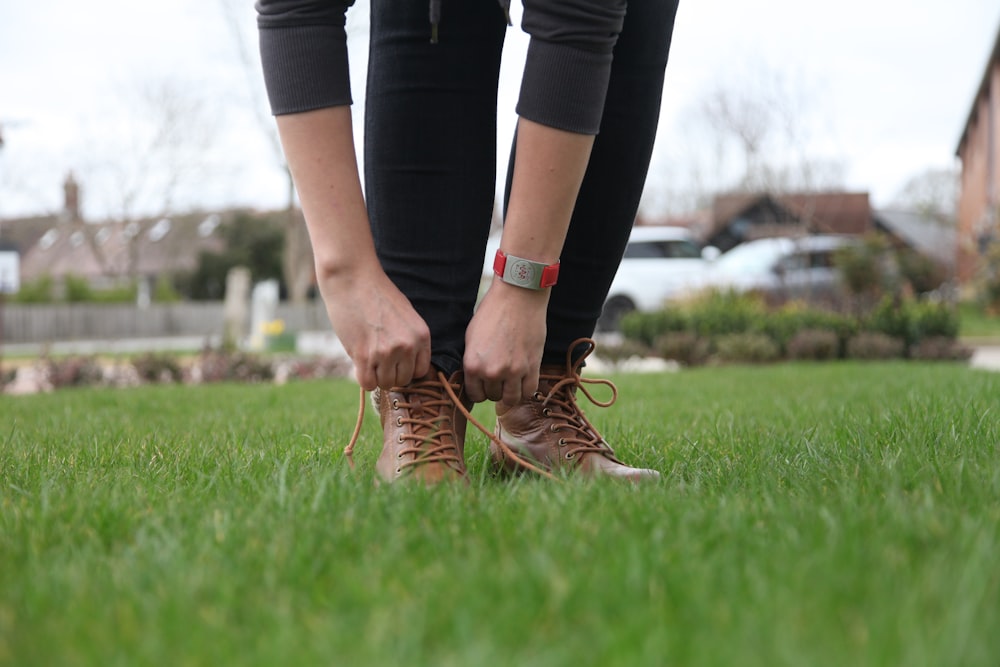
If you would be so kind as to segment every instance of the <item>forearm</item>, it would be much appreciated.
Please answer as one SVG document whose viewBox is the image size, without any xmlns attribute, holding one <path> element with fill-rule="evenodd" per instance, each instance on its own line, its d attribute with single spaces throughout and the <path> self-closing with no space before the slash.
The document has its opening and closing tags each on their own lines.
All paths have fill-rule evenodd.
<svg viewBox="0 0 1000 667">
<path fill-rule="evenodd" d="M 576 199 L 589 159 L 594 136 L 569 132 L 549 127 L 521 118 L 518 124 L 517 141 L 509 202 L 500 247 L 507 253 L 548 264 L 558 260 L 569 225 Z"/>
<path fill-rule="evenodd" d="M 300 113 L 277 116 L 279 135 L 303 210 L 320 276 L 378 267 L 357 167 L 350 106 L 338 106 Z"/>
</svg>

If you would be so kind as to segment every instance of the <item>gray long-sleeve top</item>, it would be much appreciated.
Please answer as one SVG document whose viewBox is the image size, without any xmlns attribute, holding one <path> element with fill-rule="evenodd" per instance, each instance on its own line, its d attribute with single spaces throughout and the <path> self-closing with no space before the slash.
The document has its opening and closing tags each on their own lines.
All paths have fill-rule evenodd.
<svg viewBox="0 0 1000 667">
<path fill-rule="evenodd" d="M 626 0 L 524 0 L 523 29 L 531 36 L 517 109 L 519 115 L 537 122 L 570 131 L 596 135 L 599 128 L 611 65 L 614 45 L 621 30 L 626 8 Z M 258 0 L 256 4 L 263 70 L 272 112 L 278 115 L 352 103 L 345 25 L 346 12 L 355 0 Z M 431 0 L 431 17 L 435 18 L 435 0 Z M 464 2 L 486 2 L 494 0 L 460 0 Z"/>
</svg>

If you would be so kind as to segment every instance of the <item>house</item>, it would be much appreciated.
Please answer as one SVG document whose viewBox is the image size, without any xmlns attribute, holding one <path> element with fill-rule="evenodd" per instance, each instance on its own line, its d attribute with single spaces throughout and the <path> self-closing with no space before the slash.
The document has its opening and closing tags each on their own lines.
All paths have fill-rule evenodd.
<svg viewBox="0 0 1000 667">
<path fill-rule="evenodd" d="M 194 270 L 202 251 L 218 252 L 224 248 L 224 241 L 216 229 L 236 212 L 204 214 L 197 213 L 167 217 L 156 217 L 123 221 L 88 222 L 83 219 L 80 210 L 80 189 L 71 173 L 63 183 L 64 205 L 60 212 L 52 215 L 4 221 L 0 233 L 0 239 L 14 246 L 20 254 L 21 285 L 49 276 L 58 282 L 69 276 L 85 279 L 94 288 L 104 288 L 138 279 L 153 282 L 159 275 L 175 275 Z"/>
<path fill-rule="evenodd" d="M 903 247 L 908 248 L 935 262 L 944 271 L 946 276 L 955 276 L 955 250 L 957 239 L 957 233 L 955 228 L 949 221 L 940 219 L 933 214 L 906 210 L 882 209 L 873 212 L 873 220 L 875 229 L 889 237 L 896 248 Z"/>
<path fill-rule="evenodd" d="M 872 230 L 872 214 L 868 194 L 849 192 L 823 192 L 776 194 L 758 193 L 731 193 L 717 196 L 714 201 L 709 225 L 702 232 L 704 244 L 714 246 L 725 252 L 744 242 L 760 238 L 783 236 L 800 236 L 808 234 L 863 234 Z"/>
<path fill-rule="evenodd" d="M 1000 242 L 1000 213 L 997 208 L 1000 203 L 1000 32 L 998 32 L 956 149 L 956 156 L 961 160 L 961 178 L 957 219 L 958 223 L 958 235 L 956 265 L 958 281 L 965 284 L 978 274 L 983 256 L 992 243 Z"/>
</svg>

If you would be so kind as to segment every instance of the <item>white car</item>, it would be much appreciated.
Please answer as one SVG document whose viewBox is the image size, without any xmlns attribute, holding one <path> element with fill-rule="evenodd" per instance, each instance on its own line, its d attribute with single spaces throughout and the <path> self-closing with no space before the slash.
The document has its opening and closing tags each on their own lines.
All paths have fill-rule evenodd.
<svg viewBox="0 0 1000 667">
<path fill-rule="evenodd" d="M 661 226 L 633 227 L 620 267 L 609 291 L 598 327 L 602 331 L 616 331 L 622 316 L 634 310 L 651 311 L 659 309 L 671 298 L 680 295 L 701 284 L 707 267 L 719 253 L 715 247 L 702 248 L 685 227 Z M 485 287 L 492 274 L 493 257 L 501 239 L 497 235 L 491 237 L 488 244 L 483 269 Z"/>
<path fill-rule="evenodd" d="M 821 299 L 833 296 L 843 287 L 841 274 L 835 263 L 835 256 L 838 250 L 857 241 L 853 237 L 837 235 L 815 235 L 796 238 L 770 238 L 751 241 L 739 245 L 719 257 L 704 276 L 701 288 L 730 289 L 741 292 L 755 291 L 783 299 L 799 298 Z"/>
<path fill-rule="evenodd" d="M 617 331 L 621 317 L 632 311 L 654 311 L 660 309 L 671 299 L 683 295 L 703 282 L 708 269 L 720 252 L 713 247 L 702 248 L 686 228 L 674 226 L 633 227 L 620 267 L 610 288 L 598 326 L 603 331 Z"/>
</svg>

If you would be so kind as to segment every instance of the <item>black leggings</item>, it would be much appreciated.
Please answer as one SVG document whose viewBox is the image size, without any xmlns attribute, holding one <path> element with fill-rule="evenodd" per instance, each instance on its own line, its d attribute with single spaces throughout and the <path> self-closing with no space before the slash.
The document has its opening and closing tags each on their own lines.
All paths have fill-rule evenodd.
<svg viewBox="0 0 1000 667">
<path fill-rule="evenodd" d="M 466 328 L 474 311 L 495 199 L 497 89 L 502 45 L 507 26 L 499 6 L 489 0 L 462 0 L 445 4 L 439 43 L 430 44 L 426 3 L 409 0 L 372 0 L 371 43 L 366 101 L 365 140 L 366 193 L 375 244 L 383 268 L 427 322 L 432 336 L 432 363 L 449 374 L 461 368 Z M 592 336 L 636 214 L 653 147 L 677 0 L 630 0 L 622 29 L 614 49 L 603 115 L 561 257 L 560 278 L 550 297 L 543 363 L 560 363 L 574 339 Z"/>
</svg>

